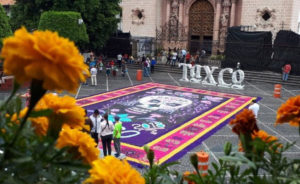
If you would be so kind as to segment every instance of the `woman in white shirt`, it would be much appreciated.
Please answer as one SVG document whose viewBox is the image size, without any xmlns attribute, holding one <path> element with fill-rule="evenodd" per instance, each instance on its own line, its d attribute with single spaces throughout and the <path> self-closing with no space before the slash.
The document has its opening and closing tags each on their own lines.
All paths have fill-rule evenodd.
<svg viewBox="0 0 300 184">
<path fill-rule="evenodd" d="M 108 151 L 108 155 L 112 155 L 111 154 L 111 143 L 113 136 L 114 125 L 113 124 L 111 121 L 108 121 L 108 115 L 107 113 L 103 115 L 103 119 L 100 126 L 101 128 L 101 133 L 100 133 L 103 149 L 104 156 L 106 156 L 107 154 L 107 149 Z"/>
</svg>

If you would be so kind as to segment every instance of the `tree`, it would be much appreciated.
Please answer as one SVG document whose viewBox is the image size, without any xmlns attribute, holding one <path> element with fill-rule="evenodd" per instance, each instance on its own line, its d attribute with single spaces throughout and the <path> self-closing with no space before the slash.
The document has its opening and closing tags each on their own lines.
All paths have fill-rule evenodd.
<svg viewBox="0 0 300 184">
<path fill-rule="evenodd" d="M 39 19 L 42 12 L 51 10 L 56 11 L 73 11 L 80 12 L 85 23 L 87 27 L 87 32 L 90 40 L 89 44 L 83 45 L 80 47 L 98 52 L 103 46 L 113 32 L 117 29 L 117 23 L 120 21 L 115 17 L 120 13 L 121 9 L 119 5 L 120 0 L 29 0 L 16 0 L 16 4 L 12 8 L 12 16 L 11 18 L 12 26 L 14 30 L 24 25 L 26 26 L 28 30 L 33 30 L 38 28 Z"/>
<path fill-rule="evenodd" d="M 68 38 L 78 44 L 88 42 L 88 36 L 86 30 L 85 24 L 82 22 L 78 22 L 82 20 L 81 14 L 77 12 L 67 11 L 48 11 L 43 13 L 42 13 L 39 24 L 38 29 L 41 30 L 48 30 L 57 31 L 61 37 L 62 36 Z"/>
<path fill-rule="evenodd" d="M 11 28 L 9 24 L 9 20 L 4 9 L 0 3 L 0 49 L 2 46 L 2 39 L 11 35 L 12 35 L 12 33 Z"/>
</svg>

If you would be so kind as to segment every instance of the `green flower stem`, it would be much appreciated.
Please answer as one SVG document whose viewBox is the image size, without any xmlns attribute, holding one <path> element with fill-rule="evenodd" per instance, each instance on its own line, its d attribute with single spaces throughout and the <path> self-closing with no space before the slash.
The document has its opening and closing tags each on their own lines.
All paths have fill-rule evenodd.
<svg viewBox="0 0 300 184">
<path fill-rule="evenodd" d="M 39 101 L 46 92 L 46 90 L 42 87 L 43 81 L 36 80 L 32 80 L 30 88 L 30 101 L 27 113 L 26 114 L 22 120 L 22 121 L 19 128 L 18 128 L 14 137 L 12 141 L 8 144 L 8 148 L 11 147 L 13 147 L 16 141 L 20 135 L 32 110 L 33 110 L 38 101 Z M 4 154 L 4 160 L 8 157 L 9 153 L 9 149 L 7 149 Z"/>
</svg>

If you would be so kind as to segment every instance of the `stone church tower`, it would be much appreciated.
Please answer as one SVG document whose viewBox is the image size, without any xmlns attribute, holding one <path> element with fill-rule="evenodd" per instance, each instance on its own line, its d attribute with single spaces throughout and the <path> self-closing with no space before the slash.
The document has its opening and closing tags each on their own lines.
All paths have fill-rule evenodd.
<svg viewBox="0 0 300 184">
<path fill-rule="evenodd" d="M 192 53 L 204 49 L 210 53 L 215 54 L 224 52 L 228 27 L 239 26 L 245 31 L 270 31 L 274 34 L 283 29 L 292 30 L 298 33 L 299 29 L 300 4 L 300 0 L 205 0 L 124 0 L 121 2 L 122 12 L 122 32 L 130 32 L 133 38 L 133 50 L 135 50 L 137 55 L 146 54 L 160 48 L 165 49 L 183 48 L 187 49 Z"/>
</svg>

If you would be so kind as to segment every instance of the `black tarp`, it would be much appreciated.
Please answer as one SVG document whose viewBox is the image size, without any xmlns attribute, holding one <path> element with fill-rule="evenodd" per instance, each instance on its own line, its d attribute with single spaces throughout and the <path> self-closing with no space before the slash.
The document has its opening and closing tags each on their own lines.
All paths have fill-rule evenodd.
<svg viewBox="0 0 300 184">
<path fill-rule="evenodd" d="M 132 47 L 130 41 L 131 43 L 131 37 L 130 33 L 127 33 L 119 32 L 112 35 L 112 36 L 106 43 L 102 50 L 100 51 L 106 56 L 115 58 L 118 54 L 122 54 L 122 55 L 126 54 L 130 55 L 132 52 Z"/>
<path fill-rule="evenodd" d="M 272 32 L 249 32 L 241 31 L 241 27 L 232 27 L 228 29 L 227 41 L 226 39 L 225 61 L 222 62 L 222 67 L 228 67 L 235 68 L 239 61 L 242 69 L 247 70 L 266 70 L 271 61 L 272 47 Z"/>
<path fill-rule="evenodd" d="M 282 72 L 281 71 L 282 66 L 287 63 L 291 64 L 292 67 L 291 74 L 296 75 L 300 75 L 300 35 L 297 34 L 291 31 L 287 31 L 283 30 L 278 32 L 276 38 L 274 42 L 274 53 L 273 57 L 272 62 L 269 67 L 270 70 L 278 72 Z"/>
</svg>

